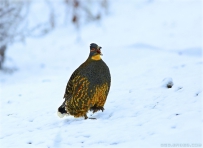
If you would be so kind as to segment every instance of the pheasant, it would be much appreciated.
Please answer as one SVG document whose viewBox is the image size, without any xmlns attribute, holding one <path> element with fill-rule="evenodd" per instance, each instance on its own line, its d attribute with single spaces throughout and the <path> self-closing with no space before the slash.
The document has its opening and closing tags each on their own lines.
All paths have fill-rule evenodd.
<svg viewBox="0 0 203 148">
<path fill-rule="evenodd" d="M 66 115 L 71 115 L 77 118 L 78 117 L 83 117 L 87 120 L 87 112 L 89 111 L 93 111 L 93 114 L 101 109 L 103 113 L 104 108 L 103 108 L 107 98 L 110 89 L 111 81 L 111 77 L 109 69 L 105 62 L 101 59 L 101 47 L 94 43 L 93 43 L 91 44 L 90 45 L 90 51 L 89 56 L 86 61 L 82 64 L 74 71 L 69 80 L 66 87 L 64 96 L 65 100 L 62 105 L 58 108 L 58 116 L 62 118 Z"/>
</svg>

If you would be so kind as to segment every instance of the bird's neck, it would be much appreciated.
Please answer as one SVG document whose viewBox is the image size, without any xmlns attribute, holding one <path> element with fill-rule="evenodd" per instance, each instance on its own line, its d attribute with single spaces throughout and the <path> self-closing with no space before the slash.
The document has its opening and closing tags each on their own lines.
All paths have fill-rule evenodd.
<svg viewBox="0 0 203 148">
<path fill-rule="evenodd" d="M 97 54 L 99 55 L 95 55 L 90 58 L 93 60 L 101 60 L 101 55 Z"/>
</svg>

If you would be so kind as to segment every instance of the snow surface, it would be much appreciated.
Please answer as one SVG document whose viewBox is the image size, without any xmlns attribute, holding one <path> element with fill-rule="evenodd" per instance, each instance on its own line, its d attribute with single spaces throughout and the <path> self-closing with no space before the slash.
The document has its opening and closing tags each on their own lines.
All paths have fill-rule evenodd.
<svg viewBox="0 0 203 148">
<path fill-rule="evenodd" d="M 24 44 L 18 43 L 11 45 L 7 53 L 8 57 L 6 63 L 6 67 L 17 67 L 17 71 L 11 74 L 0 72 L 0 83 L 1 87 L 0 92 L 0 148 L 15 147 L 23 148 L 32 147 L 47 147 L 51 148 L 78 147 L 158 147 L 168 146 L 166 144 L 184 144 L 202 146 L 202 125 L 203 121 L 202 114 L 202 67 L 203 63 L 202 56 L 202 5 L 200 0 L 181 0 L 151 1 L 119 1 L 115 2 L 111 1 L 109 9 L 109 15 L 101 21 L 95 24 L 86 24 L 79 32 L 70 26 L 66 28 L 57 29 L 48 35 L 42 38 L 32 39 L 27 39 Z M 82 118 L 74 118 L 70 116 L 60 119 L 56 113 L 63 100 L 66 84 L 71 74 L 80 64 L 86 60 L 89 52 L 89 44 L 93 42 L 97 43 L 102 46 L 103 59 L 110 68 L 112 79 L 112 84 L 108 98 L 104 107 L 104 112 L 100 112 L 93 114 L 88 112 L 88 116 L 96 117 L 98 120 L 85 120 Z M 163 79 L 173 80 L 173 87 L 169 89 L 163 86 Z"/>
</svg>

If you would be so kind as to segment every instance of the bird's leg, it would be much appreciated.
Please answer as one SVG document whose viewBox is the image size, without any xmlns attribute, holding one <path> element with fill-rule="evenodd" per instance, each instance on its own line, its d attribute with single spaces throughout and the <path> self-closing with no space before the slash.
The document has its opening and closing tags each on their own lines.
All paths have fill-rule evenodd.
<svg viewBox="0 0 203 148">
<path fill-rule="evenodd" d="M 86 114 L 84 116 L 85 120 L 89 118 L 88 117 Z"/>
</svg>

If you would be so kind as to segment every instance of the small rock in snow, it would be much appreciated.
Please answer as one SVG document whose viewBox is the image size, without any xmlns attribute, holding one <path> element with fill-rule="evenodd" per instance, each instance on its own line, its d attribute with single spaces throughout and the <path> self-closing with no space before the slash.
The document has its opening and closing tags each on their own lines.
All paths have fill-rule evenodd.
<svg viewBox="0 0 203 148">
<path fill-rule="evenodd" d="M 168 77 L 166 78 L 164 78 L 162 82 L 162 85 L 163 87 L 172 88 L 172 87 L 174 84 L 172 78 Z"/>
</svg>

